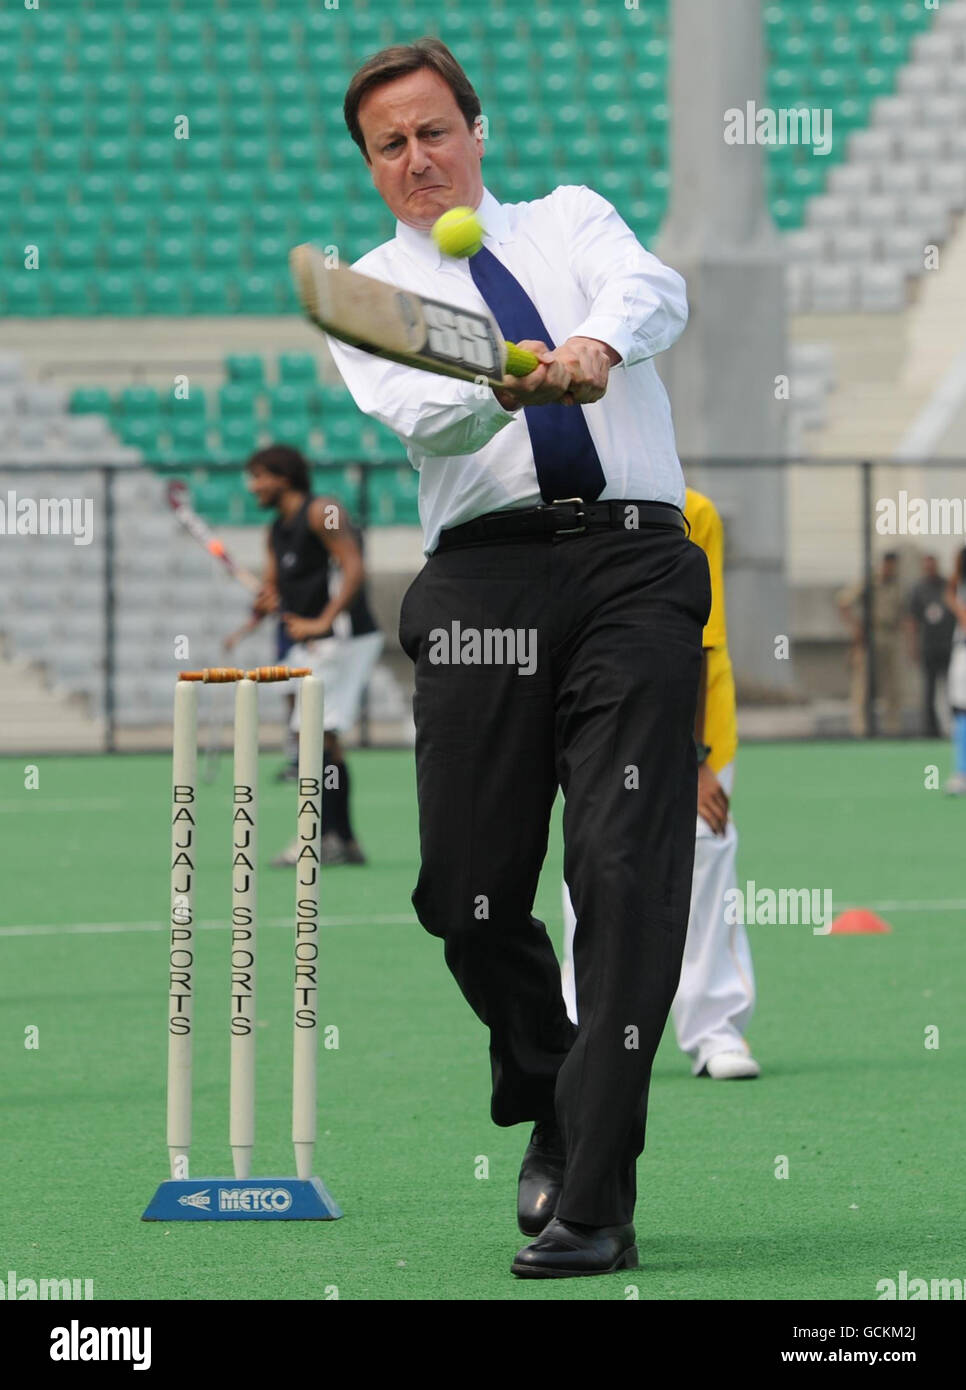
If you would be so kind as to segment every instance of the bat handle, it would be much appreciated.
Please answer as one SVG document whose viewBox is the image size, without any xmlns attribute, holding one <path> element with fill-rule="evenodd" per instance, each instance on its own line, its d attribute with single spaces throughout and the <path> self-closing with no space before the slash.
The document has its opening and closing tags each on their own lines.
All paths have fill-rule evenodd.
<svg viewBox="0 0 966 1390">
<path fill-rule="evenodd" d="M 528 350 L 520 348 L 512 343 L 506 342 L 506 363 L 505 370 L 507 374 L 517 377 L 526 376 L 535 370 L 540 365 L 537 356 Z"/>
</svg>

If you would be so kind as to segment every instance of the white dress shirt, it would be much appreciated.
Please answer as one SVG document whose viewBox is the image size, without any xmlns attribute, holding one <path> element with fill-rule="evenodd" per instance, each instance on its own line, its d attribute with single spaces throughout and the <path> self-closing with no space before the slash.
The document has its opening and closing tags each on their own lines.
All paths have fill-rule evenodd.
<svg viewBox="0 0 966 1390">
<path fill-rule="evenodd" d="M 688 312 L 683 278 L 642 247 L 610 202 L 586 186 L 563 186 L 533 203 L 501 204 L 485 189 L 477 212 L 485 230 L 484 244 L 512 273 L 531 297 L 556 347 L 573 335 L 598 339 L 614 347 L 623 360 L 610 370 L 605 397 L 582 409 L 607 481 L 600 500 L 628 498 L 685 505 L 685 485 L 676 450 L 668 398 L 651 358 L 674 343 L 686 324 Z M 497 510 L 539 505 L 542 501 L 524 411 L 506 412 L 489 389 L 387 361 L 327 337 L 335 362 L 359 409 L 391 428 L 406 446 L 409 459 L 420 474 L 419 509 L 427 555 L 436 548 L 440 530 Z M 465 261 L 442 255 L 428 232 L 397 222 L 396 237 L 361 257 L 352 268 L 381 280 L 463 308 L 486 308 Z"/>
</svg>

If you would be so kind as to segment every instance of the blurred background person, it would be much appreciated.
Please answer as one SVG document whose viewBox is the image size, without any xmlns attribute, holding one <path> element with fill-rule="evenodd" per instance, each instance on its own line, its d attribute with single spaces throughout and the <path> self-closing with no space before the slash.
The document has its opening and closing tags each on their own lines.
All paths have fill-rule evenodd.
<svg viewBox="0 0 966 1390">
<path fill-rule="evenodd" d="M 706 552 L 711 580 L 712 606 L 703 637 L 703 654 L 694 735 L 698 750 L 698 811 L 689 919 L 680 979 L 671 1012 L 679 1048 L 692 1058 L 692 1074 L 717 1079 L 754 1079 L 761 1071 L 744 1037 L 754 1009 L 756 992 L 746 925 L 728 920 L 725 893 L 737 887 L 737 830 L 729 812 L 738 739 L 734 677 L 727 644 L 724 586 L 724 535 L 720 516 L 710 499 L 688 487 L 684 513 L 690 525 L 690 539 Z M 562 987 L 570 1019 L 578 1021 L 572 952 L 577 922 L 566 881 L 563 886 L 564 940 Z"/>
<path fill-rule="evenodd" d="M 935 555 L 928 554 L 921 557 L 921 577 L 909 593 L 906 608 L 906 618 L 911 658 L 922 668 L 922 734 L 929 739 L 945 736 L 938 713 L 940 704 L 945 705 L 945 689 L 956 622 L 955 616 L 946 602 L 947 578 L 940 573 Z"/>
<path fill-rule="evenodd" d="M 953 572 L 948 582 L 946 592 L 946 604 L 954 614 L 956 625 L 948 678 L 948 689 L 952 718 L 953 772 L 945 787 L 946 793 L 952 795 L 966 795 L 966 546 L 958 554 Z"/>
<path fill-rule="evenodd" d="M 897 735 L 901 730 L 901 697 L 900 688 L 902 602 L 898 574 L 898 555 L 889 551 L 882 558 L 872 583 L 872 630 L 874 650 L 874 695 L 882 700 L 883 714 L 881 728 L 886 734 Z M 852 636 L 851 663 L 850 728 L 856 736 L 869 735 L 867 712 L 867 682 L 868 660 L 864 622 L 865 582 L 860 582 L 843 590 L 838 597 L 838 609 Z"/>
<path fill-rule="evenodd" d="M 326 865 L 367 862 L 351 825 L 349 772 L 339 734 L 349 731 L 358 719 L 362 697 L 384 642 L 368 604 L 361 538 L 344 507 L 333 497 L 312 496 L 308 464 L 297 448 L 276 444 L 253 453 L 246 466 L 248 485 L 262 508 L 276 510 L 277 518 L 269 528 L 263 586 L 256 599 L 257 614 L 278 613 L 291 644 L 284 653 L 288 665 L 309 667 L 325 682 L 324 794 L 322 800 L 322 862 Z M 295 841 L 271 861 L 274 867 L 295 865 L 299 849 Z M 297 695 L 292 725 L 296 734 L 300 721 Z M 342 582 L 332 583 L 331 566 L 337 565 Z"/>
</svg>

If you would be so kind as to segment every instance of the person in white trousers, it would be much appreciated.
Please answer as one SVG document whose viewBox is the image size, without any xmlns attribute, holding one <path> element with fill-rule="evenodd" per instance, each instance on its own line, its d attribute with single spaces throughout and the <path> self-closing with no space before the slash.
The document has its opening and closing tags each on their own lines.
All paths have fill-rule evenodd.
<svg viewBox="0 0 966 1390">
<path fill-rule="evenodd" d="M 759 1076 L 760 1068 L 744 1038 L 757 997 L 749 944 L 744 924 L 731 922 L 726 911 L 726 892 L 736 887 L 737 830 L 730 813 L 737 739 L 734 683 L 727 643 L 723 581 L 723 527 L 715 506 L 708 498 L 688 488 L 684 513 L 691 527 L 691 540 L 706 552 L 711 576 L 712 608 L 703 638 L 704 658 L 695 729 L 699 755 L 698 811 L 689 923 L 681 975 L 671 1014 L 679 1047 L 691 1058 L 693 1075 L 721 1079 L 751 1079 Z M 566 881 L 563 885 L 564 939 L 562 987 L 570 1019 L 578 1021 L 572 956 L 576 921 Z"/>
</svg>

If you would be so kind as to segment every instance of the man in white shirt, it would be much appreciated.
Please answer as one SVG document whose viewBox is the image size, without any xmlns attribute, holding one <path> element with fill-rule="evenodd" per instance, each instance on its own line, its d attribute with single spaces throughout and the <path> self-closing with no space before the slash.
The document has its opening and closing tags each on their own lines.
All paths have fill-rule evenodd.
<svg viewBox="0 0 966 1390">
<path fill-rule="evenodd" d="M 535 1238 L 510 1266 L 523 1278 L 597 1274 L 637 1266 L 633 1215 L 651 1064 L 677 985 L 687 926 L 696 814 L 695 702 L 710 589 L 706 558 L 686 537 L 682 511 L 685 493 L 665 392 L 650 359 L 673 343 L 688 318 L 683 281 L 642 247 L 610 204 L 586 187 L 563 187 L 534 202 L 503 206 L 483 185 L 479 98 L 445 45 L 427 38 L 376 54 L 354 75 L 347 92 L 344 116 L 379 193 L 398 219 L 395 238 L 353 263 L 359 271 L 457 306 L 490 307 L 506 337 L 538 353 L 540 367 L 505 391 L 419 372 L 329 340 L 338 367 L 359 407 L 397 432 L 420 475 L 420 511 L 427 562 L 402 600 L 399 640 L 414 663 L 421 868 L 413 902 L 424 929 L 444 940 L 447 964 L 490 1035 L 493 1120 L 500 1125 L 534 1122 L 517 1189 L 519 1226 Z M 554 948 L 532 909 L 557 785 L 565 791 L 565 869 L 580 923 L 574 956 L 582 1012 L 579 1032 L 565 1015 Z M 467 261 L 441 256 L 429 233 L 435 220 L 454 205 L 476 209 L 485 231 L 483 249 Z"/>
</svg>

